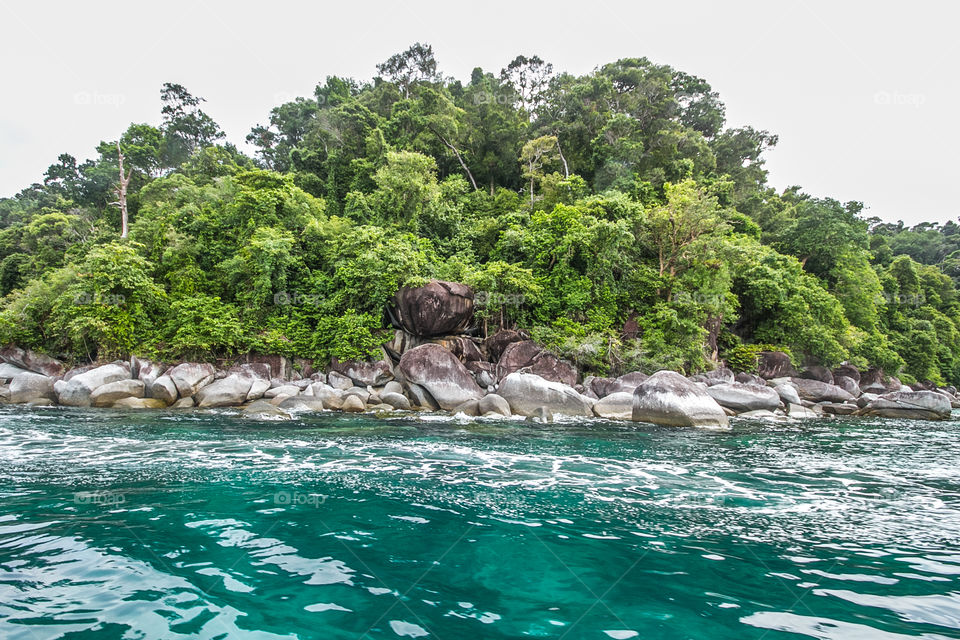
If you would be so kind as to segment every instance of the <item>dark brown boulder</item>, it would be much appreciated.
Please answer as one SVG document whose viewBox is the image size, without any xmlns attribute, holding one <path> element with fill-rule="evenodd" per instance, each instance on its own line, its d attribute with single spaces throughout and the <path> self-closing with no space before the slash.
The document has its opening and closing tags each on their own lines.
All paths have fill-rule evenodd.
<svg viewBox="0 0 960 640">
<path fill-rule="evenodd" d="M 0 360 L 25 370 L 51 377 L 60 377 L 64 372 L 64 364 L 49 356 L 29 350 L 23 349 L 14 345 L 10 345 L 0 350 Z"/>
<path fill-rule="evenodd" d="M 840 376 L 843 376 L 851 379 L 858 383 L 860 382 L 861 378 L 860 371 L 854 366 L 845 364 L 839 366 L 832 371 L 835 379 Z"/>
<path fill-rule="evenodd" d="M 709 386 L 725 383 L 733 383 L 735 380 L 734 372 L 730 369 L 725 367 L 721 367 L 714 370 L 691 376 L 691 381 L 696 382 L 701 382 Z"/>
<path fill-rule="evenodd" d="M 483 344 L 484 348 L 488 355 L 488 359 L 492 362 L 497 362 L 509 344 L 522 341 L 527 339 L 519 331 L 505 329 L 500 331 L 486 339 Z"/>
<path fill-rule="evenodd" d="M 599 398 L 605 397 L 621 390 L 617 379 L 606 377 L 597 377 L 589 376 L 584 382 L 585 389 L 593 392 Z"/>
<path fill-rule="evenodd" d="M 535 374 L 547 380 L 564 384 L 571 387 L 576 384 L 578 375 L 574 367 L 541 347 L 531 340 L 511 343 L 506 347 L 497 364 L 498 379 L 502 380 L 507 376 L 522 369 L 526 372 Z"/>
<path fill-rule="evenodd" d="M 867 393 L 882 394 L 886 392 L 886 385 L 884 381 L 885 376 L 882 369 L 873 368 L 867 371 L 862 374 L 859 383 L 860 388 L 863 393 Z"/>
<path fill-rule="evenodd" d="M 635 388 L 646 381 L 650 376 L 644 373 L 637 371 L 622 375 L 617 379 L 620 384 L 629 387 L 631 390 Z"/>
<path fill-rule="evenodd" d="M 796 372 L 792 364 L 788 355 L 779 351 L 764 351 L 759 354 L 758 373 L 761 377 L 768 380 L 771 379 L 796 376 Z"/>
<path fill-rule="evenodd" d="M 250 353 L 243 357 L 243 362 L 249 363 L 259 363 L 269 365 L 271 370 L 271 377 L 286 380 L 291 379 L 293 371 L 292 365 L 290 360 L 284 356 L 257 354 Z"/>
<path fill-rule="evenodd" d="M 595 377 L 590 377 L 588 389 L 600 398 L 606 397 L 616 393 L 628 392 L 631 393 L 641 384 L 647 380 L 649 376 L 641 372 L 631 372 L 617 378 Z M 588 381 L 585 379 L 585 386 Z"/>
<path fill-rule="evenodd" d="M 403 353 L 424 343 L 428 339 L 415 336 L 401 329 L 396 329 L 393 338 L 384 344 L 383 347 L 394 360 L 398 360 Z"/>
<path fill-rule="evenodd" d="M 483 356 L 473 339 L 465 336 L 444 336 L 446 337 L 428 339 L 428 342 L 438 344 L 452 352 L 455 356 L 463 362 L 480 361 L 484 360 Z"/>
<path fill-rule="evenodd" d="M 744 372 L 738 372 L 735 377 L 735 382 L 742 384 L 753 384 L 762 386 L 766 386 L 766 380 L 759 376 Z"/>
<path fill-rule="evenodd" d="M 406 331 L 416 336 L 427 337 L 450 335 L 461 333 L 468 328 L 473 318 L 474 306 L 474 292 L 464 284 L 433 280 L 422 287 L 403 287 L 395 295 L 393 301 L 393 320 Z"/>
<path fill-rule="evenodd" d="M 483 361 L 484 359 L 480 350 L 476 343 L 471 339 L 464 337 L 460 337 L 461 347 L 459 355 L 462 361 L 467 362 Z"/>
<path fill-rule="evenodd" d="M 815 380 L 829 384 L 833 384 L 834 380 L 832 372 L 824 366 L 808 366 L 800 375 L 799 377 L 811 380 Z"/>
</svg>

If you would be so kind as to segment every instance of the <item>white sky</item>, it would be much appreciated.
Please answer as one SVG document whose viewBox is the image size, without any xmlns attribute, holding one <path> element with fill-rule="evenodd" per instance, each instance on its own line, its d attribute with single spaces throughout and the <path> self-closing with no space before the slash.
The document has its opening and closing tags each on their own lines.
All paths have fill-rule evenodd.
<svg viewBox="0 0 960 640">
<path fill-rule="evenodd" d="M 253 124 L 266 122 L 270 108 L 297 95 L 307 95 L 328 75 L 372 78 L 376 64 L 418 40 L 432 44 L 444 73 L 466 80 L 475 65 L 496 72 L 518 54 L 538 54 L 559 69 L 581 74 L 620 57 L 646 57 L 707 79 L 727 104 L 728 125 L 750 124 L 780 135 L 780 145 L 767 156 L 773 185 L 780 188 L 799 183 L 810 194 L 865 201 L 867 214 L 911 223 L 960 217 L 954 191 L 960 134 L 955 118 L 960 102 L 960 39 L 956 34 L 960 5 L 950 2 L 729 1 L 725 2 L 501 2 L 349 2 L 345 3 L 176 0 L 161 2 L 45 2 L 0 0 L 0 196 L 10 195 L 42 177 L 45 168 L 65 151 L 85 160 L 100 140 L 115 139 L 131 121 L 160 123 L 159 88 L 164 81 L 177 82 L 208 101 L 204 107 L 239 146 Z"/>
</svg>

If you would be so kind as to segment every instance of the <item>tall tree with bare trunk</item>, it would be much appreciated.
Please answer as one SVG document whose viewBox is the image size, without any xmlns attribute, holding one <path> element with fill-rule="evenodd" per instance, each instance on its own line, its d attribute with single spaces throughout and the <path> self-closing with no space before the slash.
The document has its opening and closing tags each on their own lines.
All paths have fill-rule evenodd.
<svg viewBox="0 0 960 640">
<path fill-rule="evenodd" d="M 117 141 L 117 147 L 119 167 L 119 179 L 113 190 L 118 200 L 110 204 L 119 206 L 121 214 L 121 238 L 126 238 L 128 234 L 128 217 L 127 194 L 128 187 L 132 176 L 132 168 L 124 172 L 124 163 L 125 157 L 121 149 L 120 143 Z"/>
</svg>

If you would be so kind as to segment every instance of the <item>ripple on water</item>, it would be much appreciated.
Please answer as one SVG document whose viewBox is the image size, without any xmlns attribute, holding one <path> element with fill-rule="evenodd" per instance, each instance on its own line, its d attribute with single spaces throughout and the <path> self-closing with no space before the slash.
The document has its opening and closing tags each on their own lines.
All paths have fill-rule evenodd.
<svg viewBox="0 0 960 640">
<path fill-rule="evenodd" d="M 292 423 L 258 424 L 222 413 L 154 414 L 55 410 L 34 412 L 2 408 L 0 417 L 0 637 L 99 637 L 229 637 L 246 638 L 461 637 L 760 638 L 772 631 L 817 638 L 957 637 L 960 626 L 960 498 L 958 424 L 820 421 L 808 425 L 738 423 L 728 432 L 672 429 L 591 420 L 542 425 L 428 416 L 424 420 L 302 415 Z"/>
</svg>

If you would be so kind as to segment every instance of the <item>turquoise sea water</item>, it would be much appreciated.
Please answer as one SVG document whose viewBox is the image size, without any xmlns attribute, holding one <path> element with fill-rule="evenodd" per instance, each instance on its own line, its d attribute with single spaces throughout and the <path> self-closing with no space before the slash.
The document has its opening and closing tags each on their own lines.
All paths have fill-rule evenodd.
<svg viewBox="0 0 960 640">
<path fill-rule="evenodd" d="M 383 420 L 324 414 L 284 423 L 252 422 L 227 414 L 0 409 L 0 639 L 341 638 L 789 639 L 960 638 L 960 422 L 827 421 L 788 425 L 739 422 L 730 432 L 676 429 L 600 421 L 545 425 L 472 421 L 433 417 Z"/>
</svg>

